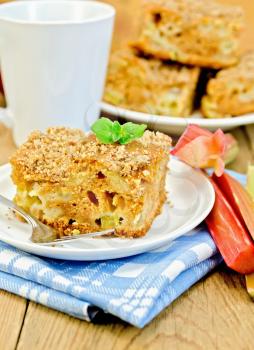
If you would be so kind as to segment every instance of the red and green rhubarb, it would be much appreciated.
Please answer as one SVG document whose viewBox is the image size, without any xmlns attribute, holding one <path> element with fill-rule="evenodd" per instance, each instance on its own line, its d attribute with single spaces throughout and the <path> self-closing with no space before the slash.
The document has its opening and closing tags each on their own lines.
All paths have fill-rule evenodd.
<svg viewBox="0 0 254 350">
<path fill-rule="evenodd" d="M 244 274 L 250 273 L 254 271 L 254 243 L 249 234 L 244 224 L 239 218 L 232 207 L 226 196 L 212 178 L 210 180 L 214 188 L 216 196 L 214 207 L 209 215 L 206 219 L 206 223 L 210 232 L 222 256 L 229 267 L 238 272 Z"/>
<path fill-rule="evenodd" d="M 251 195 L 254 197 L 254 168 L 249 168 L 249 173 L 253 177 L 248 179 L 248 188 L 252 195 L 247 192 L 239 182 L 228 174 L 224 172 L 225 165 L 236 157 L 238 152 L 238 146 L 236 141 L 232 135 L 223 133 L 220 129 L 213 133 L 203 129 L 196 125 L 189 125 L 178 142 L 171 154 L 175 155 L 181 160 L 193 167 L 203 169 L 210 168 L 214 168 L 214 173 L 210 179 L 215 191 L 216 197 L 214 206 L 206 221 L 209 230 L 215 242 L 227 265 L 234 270 L 243 274 L 249 274 L 254 272 L 254 204 Z M 251 282 L 251 288 L 254 288 L 254 276 Z"/>
<path fill-rule="evenodd" d="M 235 179 L 227 173 L 223 173 L 223 175 L 219 177 L 214 174 L 213 179 L 217 184 L 223 192 L 242 224 L 245 225 L 253 240 L 254 238 L 254 203 L 250 195 L 242 185 Z"/>
<path fill-rule="evenodd" d="M 206 223 L 210 233 L 214 240 L 223 258 L 228 266 L 235 271 L 245 274 L 250 273 L 254 271 L 254 244 L 245 226 L 241 221 L 230 204 L 225 195 L 221 190 L 213 179 L 210 180 L 214 188 L 216 196 L 214 207 L 206 219 Z"/>
<path fill-rule="evenodd" d="M 225 165 L 232 161 L 236 156 L 238 152 L 238 146 L 237 142 L 232 135 L 223 133 L 223 131 L 219 129 L 214 133 L 204 129 L 196 125 L 190 124 L 180 138 L 175 147 L 171 152 L 171 154 L 176 156 L 182 161 L 195 168 L 205 169 L 208 168 L 213 168 L 217 176 L 223 175 Z"/>
</svg>

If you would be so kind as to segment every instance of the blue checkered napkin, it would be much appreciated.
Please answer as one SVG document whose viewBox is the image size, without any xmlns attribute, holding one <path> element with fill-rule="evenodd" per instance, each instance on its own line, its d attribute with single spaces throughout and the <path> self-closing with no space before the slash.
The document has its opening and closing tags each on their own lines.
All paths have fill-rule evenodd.
<svg viewBox="0 0 254 350">
<path fill-rule="evenodd" d="M 201 227 L 160 249 L 133 257 L 99 262 L 74 262 L 40 258 L 23 252 L 0 242 L 0 288 L 27 298 L 47 306 L 85 320 L 91 320 L 94 314 L 94 306 L 99 308 L 96 314 L 104 312 L 113 314 L 138 327 L 142 327 L 152 320 L 158 313 L 219 263 L 221 259 L 210 236 L 205 228 Z"/>
<path fill-rule="evenodd" d="M 217 251 L 214 243 L 204 225 L 200 227 L 179 238 L 162 248 L 132 257 L 98 262 L 74 262 L 40 258 L 23 252 L 0 242 L 0 289 L 8 291 L 81 319 L 89 321 L 99 320 L 108 314 L 112 314 L 138 327 L 142 327 L 147 324 L 164 308 L 223 260 Z M 237 175 L 238 179 L 244 183 L 246 177 Z"/>
</svg>

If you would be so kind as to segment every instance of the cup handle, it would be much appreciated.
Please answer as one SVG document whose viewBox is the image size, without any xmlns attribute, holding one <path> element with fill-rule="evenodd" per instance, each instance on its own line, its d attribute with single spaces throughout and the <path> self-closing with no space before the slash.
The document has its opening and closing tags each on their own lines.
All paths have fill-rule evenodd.
<svg viewBox="0 0 254 350">
<path fill-rule="evenodd" d="M 8 113 L 8 109 L 6 108 L 0 108 L 0 122 L 1 122 L 6 126 L 9 128 L 13 128 L 13 119 L 10 115 L 10 113 Z"/>
</svg>

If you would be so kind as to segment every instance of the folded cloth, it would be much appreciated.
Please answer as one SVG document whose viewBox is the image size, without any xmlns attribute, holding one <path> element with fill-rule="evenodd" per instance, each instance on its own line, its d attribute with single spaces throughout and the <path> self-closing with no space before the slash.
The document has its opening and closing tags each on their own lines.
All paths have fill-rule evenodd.
<svg viewBox="0 0 254 350">
<path fill-rule="evenodd" d="M 89 321 L 100 321 L 110 314 L 114 315 L 138 327 L 143 327 L 147 324 L 163 309 L 221 262 L 222 258 L 218 252 L 214 243 L 205 226 L 201 225 L 194 230 L 159 249 L 132 257 L 113 260 L 94 262 L 74 262 L 42 258 L 31 255 L 0 242 L 0 289 L 8 291 L 81 319 Z M 245 181 L 244 177 L 239 175 L 238 180 Z"/>
<path fill-rule="evenodd" d="M 42 258 L 25 253 L 4 243 L 0 242 L 0 288 L 87 321 L 91 320 L 103 310 L 116 316 L 138 327 L 143 327 L 149 322 L 164 308 L 213 268 L 222 260 L 216 249 L 215 245 L 209 234 L 203 226 L 159 249 L 132 257 L 114 260 L 94 262 L 74 262 Z M 90 306 L 96 306 L 101 309 L 96 309 Z"/>
</svg>

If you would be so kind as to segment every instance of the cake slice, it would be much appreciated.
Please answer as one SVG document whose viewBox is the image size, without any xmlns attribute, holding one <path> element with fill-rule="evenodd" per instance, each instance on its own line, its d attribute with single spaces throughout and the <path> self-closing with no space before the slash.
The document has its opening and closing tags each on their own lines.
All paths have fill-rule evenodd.
<svg viewBox="0 0 254 350">
<path fill-rule="evenodd" d="M 105 101 L 114 105 L 136 111 L 144 112 L 150 114 L 165 115 L 179 117 L 187 117 L 192 113 L 194 97 L 200 72 L 200 68 L 183 66 L 178 64 L 164 63 L 159 60 L 143 56 L 137 51 L 129 49 L 124 49 L 114 52 L 110 60 L 104 97 Z"/>
<path fill-rule="evenodd" d="M 159 213 L 166 199 L 165 182 L 169 158 L 169 148 L 171 144 L 171 139 L 163 133 L 146 131 L 142 137 L 125 145 L 115 144 L 102 144 L 93 133 L 88 135 L 77 129 L 59 128 L 49 128 L 45 134 L 38 131 L 32 133 L 27 141 L 16 152 L 11 159 L 12 169 L 12 178 L 17 188 L 14 201 L 26 211 L 54 229 L 58 237 L 115 228 L 118 235 L 126 237 L 136 237 L 143 236 L 149 229 L 154 219 Z"/>
<path fill-rule="evenodd" d="M 231 68 L 221 70 L 214 78 L 209 81 L 207 88 L 207 94 L 202 99 L 201 105 L 203 115 L 208 118 L 222 118 L 235 116 L 244 114 L 254 112 L 254 52 L 247 52 L 242 58 L 239 64 Z"/>
<path fill-rule="evenodd" d="M 220 4 L 212 0 L 152 0 L 146 2 L 144 6 L 142 15 L 140 33 L 138 40 L 134 45 L 147 54 L 151 54 L 160 59 L 168 59 L 180 62 L 186 64 L 192 64 L 202 67 L 221 68 L 230 66 L 236 64 L 238 60 L 239 50 L 239 36 L 242 31 L 244 22 L 243 17 L 243 10 L 239 7 Z"/>
</svg>

